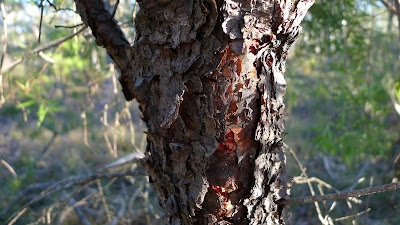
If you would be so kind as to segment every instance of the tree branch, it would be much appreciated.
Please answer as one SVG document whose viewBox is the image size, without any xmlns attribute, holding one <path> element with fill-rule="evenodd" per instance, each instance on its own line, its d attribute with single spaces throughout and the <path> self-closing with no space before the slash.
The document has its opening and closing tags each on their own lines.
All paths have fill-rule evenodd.
<svg viewBox="0 0 400 225">
<path fill-rule="evenodd" d="M 127 101 L 134 99 L 134 95 L 129 87 L 131 81 L 127 79 L 132 73 L 132 67 L 126 54 L 126 49 L 130 47 L 130 45 L 123 32 L 117 24 L 110 12 L 105 7 L 103 0 L 75 0 L 77 10 L 81 17 L 83 22 L 91 28 L 93 34 L 96 38 L 97 45 L 105 47 L 109 55 L 115 63 L 120 71 L 121 75 L 119 79 L 122 87 L 122 91 Z M 118 6 L 116 3 L 115 8 Z"/>
<path fill-rule="evenodd" d="M 71 34 L 64 37 L 59 38 L 48 43 L 40 46 L 28 52 L 22 57 L 16 60 L 11 63 L 6 67 L 1 69 L 1 73 L 4 73 L 9 71 L 17 65 L 23 61 L 23 59 L 27 58 L 34 54 L 44 51 L 59 45 L 60 44 L 70 39 L 84 31 L 87 27 L 86 25 L 84 26 L 76 32 Z"/>
<path fill-rule="evenodd" d="M 395 183 L 387 184 L 384 185 L 367 188 L 352 191 L 333 194 L 329 194 L 323 195 L 313 196 L 294 198 L 283 200 L 278 201 L 278 204 L 283 205 L 299 204 L 316 202 L 319 201 L 335 200 L 342 199 L 346 199 L 352 197 L 356 197 L 378 193 L 397 190 L 400 186 L 400 182 Z"/>
<path fill-rule="evenodd" d="M 3 42 L 3 47 L 1 55 L 0 64 L 0 109 L 5 102 L 4 94 L 3 81 L 3 74 L 2 70 L 6 53 L 7 51 L 7 35 L 8 37 L 7 24 L 8 20 L 7 19 L 7 15 L 3 1 L 1 1 L 0 5 L 3 21 L 3 29 L 4 33 Z"/>
<path fill-rule="evenodd" d="M 398 22 L 399 36 L 399 40 L 400 38 L 400 0 L 394 0 L 394 6 L 395 4 L 396 13 Z"/>
<path fill-rule="evenodd" d="M 395 7 L 390 4 L 387 0 L 380 0 L 386 7 L 388 11 L 392 13 L 393 14 L 397 15 L 397 13 Z M 394 0 L 396 1 L 398 0 Z"/>
<path fill-rule="evenodd" d="M 107 52 L 122 71 L 126 68 L 128 61 L 125 51 L 125 47 L 131 46 L 125 37 L 123 32 L 117 24 L 110 13 L 106 9 L 103 0 L 74 0 L 76 4 L 77 10 L 81 17 L 83 22 L 91 28 L 93 34 L 96 38 L 96 43 L 100 46 L 104 46 L 107 50 Z"/>
<path fill-rule="evenodd" d="M 55 28 L 75 28 L 83 25 L 83 23 L 78 23 L 80 24 L 72 25 L 55 25 Z"/>
<path fill-rule="evenodd" d="M 59 38 L 48 43 L 44 45 L 38 47 L 34 49 L 25 56 L 29 56 L 33 54 L 39 53 L 39 52 L 47 50 L 56 46 L 70 39 L 84 31 L 87 27 L 88 26 L 84 26 L 76 32 L 61 38 Z"/>
</svg>

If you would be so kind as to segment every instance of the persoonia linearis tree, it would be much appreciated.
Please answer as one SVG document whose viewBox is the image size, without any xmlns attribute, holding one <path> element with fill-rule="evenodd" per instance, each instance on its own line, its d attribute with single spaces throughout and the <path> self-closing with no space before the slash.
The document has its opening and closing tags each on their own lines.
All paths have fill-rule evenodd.
<svg viewBox="0 0 400 225">
<path fill-rule="evenodd" d="M 286 84 L 284 76 L 285 64 L 289 50 L 301 32 L 300 23 L 315 0 L 137 0 L 140 8 L 135 20 L 137 36 L 134 44 L 130 45 L 116 22 L 105 8 L 102 0 L 75 0 L 77 10 L 85 24 L 90 27 L 98 45 L 104 47 L 119 69 L 122 90 L 127 100 L 137 99 L 148 129 L 147 134 L 148 144 L 142 162 L 158 195 L 159 202 L 167 214 L 169 224 L 290 224 L 290 213 L 287 207 L 279 204 L 279 200 L 288 198 L 291 183 L 285 172 L 285 156 L 283 150 L 284 123 L 283 119 Z"/>
</svg>

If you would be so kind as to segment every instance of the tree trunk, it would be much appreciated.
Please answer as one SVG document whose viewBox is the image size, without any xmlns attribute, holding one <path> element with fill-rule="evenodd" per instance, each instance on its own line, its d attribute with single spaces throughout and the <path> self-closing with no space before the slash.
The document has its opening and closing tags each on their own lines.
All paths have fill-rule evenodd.
<svg viewBox="0 0 400 225">
<path fill-rule="evenodd" d="M 130 46 L 115 22 L 106 10 L 101 0 L 75 0 L 79 12 L 84 22 L 90 26 L 98 44 L 104 46 L 121 71 L 120 80 L 126 100 L 137 99 L 148 127 L 148 143 L 143 164 L 150 175 L 150 181 L 158 194 L 159 201 L 169 217 L 169 224 L 289 224 L 289 209 L 277 204 L 279 200 L 289 197 L 290 181 L 285 172 L 285 157 L 282 146 L 284 131 L 283 119 L 286 84 L 284 77 L 285 63 L 289 49 L 297 38 L 301 29 L 299 25 L 309 7 L 313 4 L 313 0 L 160 0 L 139 0 L 140 9 L 136 18 L 137 39 L 134 45 Z"/>
</svg>

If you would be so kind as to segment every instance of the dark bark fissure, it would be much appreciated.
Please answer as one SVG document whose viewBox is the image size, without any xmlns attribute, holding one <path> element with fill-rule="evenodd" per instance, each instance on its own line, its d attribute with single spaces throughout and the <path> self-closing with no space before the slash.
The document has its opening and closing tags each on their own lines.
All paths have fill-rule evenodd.
<svg viewBox="0 0 400 225">
<path fill-rule="evenodd" d="M 115 22 L 105 11 L 102 1 L 75 0 L 83 21 L 91 27 L 98 44 L 105 47 L 122 72 L 120 79 L 126 99 L 137 98 L 148 129 L 148 143 L 143 164 L 158 195 L 160 203 L 168 215 L 170 224 L 286 224 L 289 216 L 288 209 L 277 205 L 278 201 L 287 198 L 291 183 L 285 173 L 285 158 L 282 145 L 282 139 L 284 134 L 283 115 L 286 84 L 283 74 L 288 51 L 300 32 L 300 22 L 313 1 L 259 0 L 143 0 L 139 2 L 140 8 L 136 18 L 137 39 L 134 46 L 129 46 Z"/>
</svg>

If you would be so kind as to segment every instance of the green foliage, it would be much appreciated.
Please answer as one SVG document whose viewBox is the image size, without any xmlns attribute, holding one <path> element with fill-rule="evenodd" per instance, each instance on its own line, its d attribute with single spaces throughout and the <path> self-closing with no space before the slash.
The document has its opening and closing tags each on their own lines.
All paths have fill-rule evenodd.
<svg viewBox="0 0 400 225">
<path fill-rule="evenodd" d="M 383 74 L 393 77 L 394 52 L 398 51 L 398 46 L 393 46 L 393 37 L 386 31 L 385 21 L 386 9 L 366 1 L 343 0 L 345 1 L 317 1 L 311 9 L 307 20 L 303 23 L 304 33 L 289 61 L 287 70 L 289 106 L 295 116 L 298 108 L 308 107 L 312 112 L 306 115 L 311 117 L 312 123 L 302 129 L 303 134 L 310 134 L 306 137 L 312 144 L 312 148 L 316 151 L 326 152 L 332 155 L 341 156 L 350 166 L 355 159 L 362 160 L 380 154 L 386 155 L 393 150 L 393 142 L 400 137 L 391 130 L 393 125 L 386 122 L 389 115 L 394 112 L 388 91 L 392 88 L 385 84 L 386 79 Z M 290 129 L 288 131 L 290 140 Z"/>
<path fill-rule="evenodd" d="M 143 147 L 144 140 L 143 127 L 138 125 L 139 119 L 138 112 L 130 114 L 132 109 L 138 111 L 137 107 L 130 107 L 125 102 L 122 93 L 113 94 L 113 78 L 118 75 L 116 71 L 112 71 L 104 49 L 97 47 L 89 29 L 75 37 L 41 53 L 25 57 L 27 53 L 52 41 L 71 34 L 76 30 L 68 28 L 54 28 L 54 25 L 72 25 L 80 23 L 79 16 L 74 13 L 74 1 L 54 0 L 49 1 L 63 10 L 57 11 L 47 1 L 43 1 L 44 9 L 40 43 L 38 43 L 38 27 L 40 16 L 38 5 L 41 1 L 5 1 L 9 22 L 6 64 L 24 56 L 23 61 L 10 71 L 3 74 L 3 84 L 6 103 L 0 106 L 0 155 L 15 171 L 16 177 L 0 163 L 0 224 L 4 223 L 10 215 L 44 189 L 34 188 L 22 196 L 18 196 L 31 185 L 58 181 L 68 177 L 96 172 L 117 159 L 111 154 L 105 139 L 106 134 L 112 147 L 117 149 L 118 157 L 123 157 L 135 150 Z M 132 210 L 146 216 L 146 220 L 153 220 L 157 215 L 154 210 L 147 213 L 156 203 L 156 195 L 142 197 L 153 191 L 146 185 L 147 179 L 138 179 L 132 186 L 129 180 L 121 179 L 103 182 L 104 199 L 108 205 L 97 204 L 98 194 L 87 197 L 88 207 L 97 210 L 103 210 L 105 206 L 115 216 L 121 207 L 120 196 L 122 186 L 128 197 L 123 203 Z M 64 198 L 58 192 L 30 207 L 15 224 L 41 223 L 38 219 L 49 210 L 52 218 L 60 206 L 54 203 Z M 126 21 L 132 18 L 132 3 L 124 0 L 119 2 L 127 7 L 120 7 L 116 15 Z M 74 213 L 67 214 L 62 224 L 79 224 Z M 89 218 L 91 224 L 103 224 L 108 222 L 105 214 L 97 218 Z M 99 186 L 95 184 L 82 189 L 98 190 Z M 141 217 L 132 221 L 132 224 L 144 224 Z M 79 192 L 74 197 L 77 201 L 83 196 Z M 121 167 L 118 171 L 124 171 L 130 167 Z M 107 115 L 107 125 L 102 123 Z M 119 215 L 121 220 L 129 215 Z M 66 189 L 67 193 L 72 193 L 73 189 Z M 132 125 L 136 123 L 132 130 L 128 126 Z M 128 35 L 133 33 L 134 29 L 130 27 L 131 31 Z M 0 41 L 4 33 L 0 32 Z M 108 109 L 104 110 L 106 104 Z"/>
</svg>

